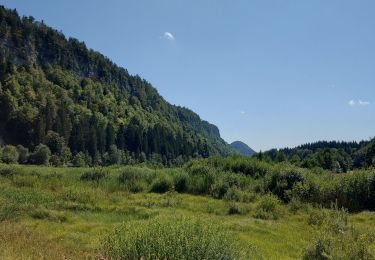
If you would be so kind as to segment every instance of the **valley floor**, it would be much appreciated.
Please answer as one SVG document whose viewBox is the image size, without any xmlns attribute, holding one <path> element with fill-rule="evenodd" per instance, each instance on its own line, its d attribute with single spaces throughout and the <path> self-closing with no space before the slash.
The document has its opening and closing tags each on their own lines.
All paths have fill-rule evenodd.
<svg viewBox="0 0 375 260">
<path fill-rule="evenodd" d="M 267 259 L 300 259 L 306 246 L 310 243 L 317 230 L 308 223 L 309 212 L 316 209 L 308 207 L 291 212 L 289 205 L 283 205 L 278 220 L 266 220 L 254 218 L 253 213 L 257 201 L 237 204 L 241 209 L 241 214 L 228 214 L 230 202 L 209 197 L 168 192 L 163 194 L 145 192 L 133 193 L 116 188 L 116 182 L 101 183 L 82 181 L 79 177 L 88 169 L 80 168 L 61 168 L 26 166 L 13 166 L 22 173 L 0 177 L 0 259 L 100 259 L 102 255 L 101 245 L 107 234 L 120 224 L 124 222 L 139 224 L 139 221 L 148 221 L 157 216 L 168 219 L 172 216 L 185 216 L 204 219 L 217 224 L 236 237 L 241 245 L 252 249 L 252 257 Z M 358 230 L 366 232 L 375 232 L 375 215 L 372 211 L 349 215 L 349 220 Z M 108 168 L 109 177 L 118 175 L 123 168 Z M 375 245 L 372 243 L 371 250 L 375 253 Z M 9 166 L 1 165 L 0 169 Z"/>
</svg>

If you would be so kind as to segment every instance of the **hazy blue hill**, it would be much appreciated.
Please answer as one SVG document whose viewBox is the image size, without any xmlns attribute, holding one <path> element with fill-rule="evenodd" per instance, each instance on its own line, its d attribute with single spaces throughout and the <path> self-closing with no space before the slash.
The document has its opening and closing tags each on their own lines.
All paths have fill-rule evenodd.
<svg viewBox="0 0 375 260">
<path fill-rule="evenodd" d="M 246 144 L 240 141 L 234 141 L 236 142 L 232 142 L 230 145 L 235 151 L 245 156 L 251 156 L 255 154 L 256 152 Z"/>
</svg>

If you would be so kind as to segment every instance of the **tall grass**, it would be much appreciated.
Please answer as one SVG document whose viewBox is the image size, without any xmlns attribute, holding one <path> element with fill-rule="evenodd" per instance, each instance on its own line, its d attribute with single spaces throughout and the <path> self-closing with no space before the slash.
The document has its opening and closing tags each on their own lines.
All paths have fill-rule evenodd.
<svg viewBox="0 0 375 260">
<path fill-rule="evenodd" d="M 170 217 L 170 219 L 160 218 L 153 219 L 147 222 L 133 223 L 132 225 L 126 224 L 119 227 L 107 237 L 103 244 L 103 251 L 105 256 L 111 259 L 184 259 L 188 260 L 203 259 L 239 259 L 243 254 L 242 250 L 235 242 L 232 236 L 217 226 L 210 223 L 195 219 Z"/>
<path fill-rule="evenodd" d="M 354 259 L 367 260 L 374 259 L 374 255 L 370 251 L 370 246 L 374 239 L 373 234 L 363 233 L 359 232 L 354 227 L 349 225 L 348 220 L 348 214 L 346 210 L 338 208 L 336 203 L 334 204 L 331 210 L 325 209 L 321 209 L 318 211 L 312 211 L 308 220 L 309 224 L 315 226 L 318 231 L 313 240 L 304 251 L 303 258 L 307 260 L 318 259 Z"/>
</svg>

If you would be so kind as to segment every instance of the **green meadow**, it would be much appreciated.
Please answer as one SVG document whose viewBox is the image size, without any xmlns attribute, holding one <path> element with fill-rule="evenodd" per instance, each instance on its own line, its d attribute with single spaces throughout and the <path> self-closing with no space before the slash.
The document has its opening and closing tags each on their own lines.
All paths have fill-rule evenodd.
<svg viewBox="0 0 375 260">
<path fill-rule="evenodd" d="M 182 254 L 188 259 L 201 258 L 240 259 L 372 259 L 375 252 L 375 245 L 372 238 L 375 233 L 375 213 L 368 211 L 348 212 L 335 205 L 327 207 L 294 199 L 284 202 L 270 192 L 260 191 L 260 181 L 238 173 L 226 174 L 232 176 L 234 185 L 225 189 L 217 186 L 222 182 L 220 174 L 213 175 L 210 183 L 197 172 L 198 167 L 191 165 L 184 168 L 166 169 L 155 169 L 145 166 L 130 167 L 122 166 L 102 168 L 60 168 L 41 166 L 0 165 L 0 259 L 133 259 L 137 258 L 150 259 L 178 259 Z M 215 257 L 209 252 L 223 252 Z M 189 258 L 184 250 L 194 253 Z M 205 185 L 209 185 L 209 192 L 204 191 Z M 319 258 L 319 254 L 327 255 L 327 258 Z M 159 251 L 159 255 L 152 254 Z M 209 170 L 215 172 L 216 168 Z"/>
</svg>

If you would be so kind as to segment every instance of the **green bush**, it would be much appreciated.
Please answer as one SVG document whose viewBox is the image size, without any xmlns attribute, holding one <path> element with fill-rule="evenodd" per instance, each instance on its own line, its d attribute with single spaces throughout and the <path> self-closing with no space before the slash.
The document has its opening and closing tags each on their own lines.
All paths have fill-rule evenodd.
<svg viewBox="0 0 375 260">
<path fill-rule="evenodd" d="M 84 153 L 82 152 L 80 152 L 76 154 L 73 158 L 72 162 L 73 166 L 78 167 L 83 167 L 87 165 L 86 161 L 86 157 Z"/>
<path fill-rule="evenodd" d="M 145 168 L 126 167 L 118 177 L 118 183 L 127 190 L 131 192 L 141 192 L 146 190 L 148 186 L 148 182 L 150 177 L 152 177 L 151 174 L 153 171 L 149 169 Z"/>
<path fill-rule="evenodd" d="M 267 194 L 259 198 L 260 199 L 258 204 L 256 207 L 254 216 L 255 218 L 266 219 L 271 219 L 275 220 L 279 218 L 281 213 L 279 209 L 280 202 L 278 198 L 275 196 L 271 194 Z"/>
<path fill-rule="evenodd" d="M 34 164 L 43 165 L 48 165 L 51 156 L 51 152 L 48 146 L 47 146 L 43 144 L 39 144 L 35 149 L 33 153 L 30 155 L 30 159 Z"/>
<path fill-rule="evenodd" d="M 309 215 L 308 220 L 308 224 L 321 227 L 334 233 L 341 233 L 345 231 L 348 227 L 348 213 L 346 209 L 342 208 L 338 208 L 337 204 L 332 204 L 331 209 L 327 209 L 319 208 L 312 211 Z"/>
<path fill-rule="evenodd" d="M 183 172 L 177 172 L 179 173 L 175 174 L 173 178 L 175 190 L 176 191 L 180 193 L 187 192 L 189 188 L 189 176 L 186 172 L 182 171 Z"/>
<path fill-rule="evenodd" d="M 3 167 L 5 168 L 0 168 L 0 176 L 6 177 L 14 175 L 18 173 L 18 172 L 15 168 L 11 167 Z"/>
<path fill-rule="evenodd" d="M 230 187 L 228 183 L 221 179 L 217 181 L 210 187 L 211 192 L 210 192 L 213 197 L 216 198 L 220 199 L 224 197 L 225 193 L 226 194 Z"/>
<path fill-rule="evenodd" d="M 152 182 L 150 190 L 151 192 L 160 193 L 164 193 L 173 190 L 173 182 L 169 176 L 161 175 Z"/>
<path fill-rule="evenodd" d="M 336 203 L 331 210 L 324 209 L 320 209 L 313 211 L 309 218 L 309 224 L 318 226 L 318 231 L 313 240 L 304 251 L 303 258 L 307 260 L 314 259 L 360 259 L 365 260 L 370 259 L 374 259 L 370 252 L 370 246 L 374 239 L 374 236 L 370 234 L 359 233 L 353 226 L 349 228 L 348 221 L 348 214 L 346 210 L 338 208 Z"/>
<path fill-rule="evenodd" d="M 69 218 L 65 215 L 67 214 L 60 213 L 46 209 L 42 207 L 39 207 L 32 209 L 29 213 L 30 216 L 35 219 L 43 220 L 54 221 L 62 223 L 67 221 L 68 219 Z"/>
<path fill-rule="evenodd" d="M 249 202 L 253 202 L 256 200 L 257 196 L 256 194 L 252 192 L 246 191 L 241 190 L 236 187 L 232 187 L 228 189 L 223 198 L 228 201 L 233 201 L 249 203 Z"/>
<path fill-rule="evenodd" d="M 303 259 L 307 260 L 324 259 L 332 259 L 336 260 L 353 259 L 369 260 L 374 258 L 369 249 L 373 239 L 369 235 L 359 234 L 353 229 L 351 232 L 338 235 L 333 235 L 326 231 L 320 232 L 304 251 L 303 255 Z"/>
<path fill-rule="evenodd" d="M 10 145 L 6 145 L 2 150 L 1 157 L 2 161 L 9 164 L 18 162 L 19 154 L 15 146 Z"/>
<path fill-rule="evenodd" d="M 80 180 L 85 181 L 90 181 L 99 182 L 99 181 L 107 176 L 107 172 L 106 172 L 102 169 L 90 169 L 90 170 L 85 172 L 81 175 Z"/>
<path fill-rule="evenodd" d="M 224 158 L 218 157 L 213 157 L 206 160 L 206 163 L 217 170 L 222 171 L 238 173 L 241 173 L 245 175 L 256 179 L 264 177 L 268 173 L 270 169 L 270 165 L 268 163 L 260 161 L 256 159 L 238 155 L 228 157 Z M 191 169 L 198 163 L 193 161 L 190 165 Z M 199 162 L 201 166 L 201 168 L 203 163 Z"/>
<path fill-rule="evenodd" d="M 198 163 L 192 162 L 185 167 L 191 179 L 191 183 L 190 192 L 196 194 L 209 194 L 211 190 L 212 186 L 217 180 L 219 173 L 218 171 L 217 171 L 212 167 L 211 166 Z M 201 161 L 196 161 L 199 162 Z"/>
<path fill-rule="evenodd" d="M 234 242 L 235 240 L 229 234 L 213 224 L 199 220 L 195 220 L 184 218 L 169 218 L 167 219 L 157 218 L 149 221 L 131 225 L 123 225 L 118 228 L 103 241 L 103 250 L 104 256 L 110 259 L 183 259 L 187 260 L 204 259 L 239 259 L 243 250 Z"/>
<path fill-rule="evenodd" d="M 58 167 L 63 165 L 63 163 L 60 157 L 60 156 L 54 154 L 54 155 L 51 156 L 49 161 L 52 166 Z"/>
<path fill-rule="evenodd" d="M 239 206 L 236 202 L 232 201 L 230 201 L 229 204 L 228 214 L 231 215 L 238 214 L 242 214 L 242 212 Z"/>
<path fill-rule="evenodd" d="M 120 184 L 124 184 L 129 183 L 131 184 L 137 181 L 141 178 L 141 175 L 134 170 L 134 168 L 125 168 L 122 173 L 118 176 L 118 181 Z"/>
<path fill-rule="evenodd" d="M 7 220 L 14 220 L 23 215 L 28 211 L 30 210 L 30 208 L 25 206 L 26 205 L 12 204 L 0 203 L 0 222 Z"/>
<path fill-rule="evenodd" d="M 308 205 L 307 205 L 303 203 L 298 199 L 296 198 L 292 198 L 290 202 L 288 203 L 289 211 L 293 213 L 299 212 L 297 211 L 304 209 L 302 210 L 306 210 L 308 209 Z"/>
<path fill-rule="evenodd" d="M 232 201 L 238 201 L 236 202 L 242 201 L 242 191 L 235 187 L 232 187 L 228 189 L 223 197 L 225 200 Z"/>
<path fill-rule="evenodd" d="M 18 162 L 22 164 L 28 163 L 27 162 L 29 158 L 29 152 L 28 148 L 26 148 L 21 145 L 17 145 L 17 150 L 19 155 Z"/>
<path fill-rule="evenodd" d="M 265 178 L 266 185 L 266 190 L 268 190 L 281 199 L 282 201 L 287 202 L 291 199 L 289 196 L 294 186 L 299 183 L 302 183 L 306 180 L 301 169 L 297 168 L 286 163 L 283 163 L 276 166 Z"/>
</svg>

